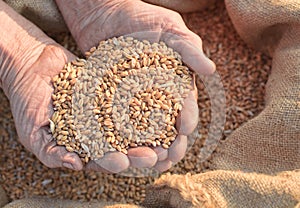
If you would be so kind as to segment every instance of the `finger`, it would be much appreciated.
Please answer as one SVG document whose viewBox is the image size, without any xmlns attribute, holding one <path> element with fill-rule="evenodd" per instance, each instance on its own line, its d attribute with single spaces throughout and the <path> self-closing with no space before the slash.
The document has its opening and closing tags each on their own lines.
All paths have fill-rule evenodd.
<svg viewBox="0 0 300 208">
<path fill-rule="evenodd" d="M 142 168 L 149 168 L 155 165 L 158 159 L 158 158 L 155 152 L 151 148 L 147 147 L 135 147 L 137 148 L 132 148 L 128 150 L 128 157 L 130 161 L 130 165 L 131 167 Z"/>
<path fill-rule="evenodd" d="M 34 151 L 34 153 L 44 165 L 51 168 L 64 167 L 75 170 L 82 170 L 83 166 L 81 161 L 78 155 L 75 153 L 68 152 L 63 146 L 57 146 L 55 140 L 54 142 L 51 134 L 47 132 L 46 128 L 41 128 L 38 134 L 38 137 L 33 140 L 34 142 L 32 148 Z"/>
<path fill-rule="evenodd" d="M 93 171 L 105 173 L 113 173 L 103 168 L 94 161 L 90 161 L 84 166 L 84 170 L 87 171 Z"/>
<path fill-rule="evenodd" d="M 164 148 L 163 148 L 160 146 L 153 148 L 153 151 L 157 154 L 158 160 L 158 161 L 162 161 L 166 159 L 167 159 L 168 155 L 168 150 Z"/>
<path fill-rule="evenodd" d="M 176 163 L 180 161 L 185 155 L 187 147 L 187 136 L 183 135 L 178 135 L 177 137 L 170 147 L 168 153 L 168 160 L 173 161 L 171 162 Z"/>
<path fill-rule="evenodd" d="M 170 33 L 163 33 L 162 39 L 166 42 L 168 46 L 172 48 L 176 51 L 180 53 L 185 64 L 194 71 L 198 74 L 208 75 L 213 73 L 216 68 L 215 64 L 208 58 L 207 58 L 203 52 L 202 45 L 202 41 L 199 36 L 189 30 L 185 26 L 182 30 L 182 26 L 180 31 L 176 30 L 174 31 L 170 31 Z"/>
<path fill-rule="evenodd" d="M 197 89 L 195 83 L 195 79 L 193 79 L 193 84 L 194 90 L 190 91 L 187 97 L 185 98 L 183 107 L 176 119 L 176 128 L 179 133 L 180 134 L 184 135 L 188 135 L 192 133 L 196 127 L 197 126 L 199 117 L 198 118 L 199 112 L 197 101 Z"/>
<path fill-rule="evenodd" d="M 128 157 L 124 154 L 116 151 L 117 152 L 111 152 L 105 153 L 104 157 L 98 160 L 94 160 L 91 164 L 87 166 L 87 168 L 92 170 L 99 171 L 103 171 L 103 169 L 108 172 L 114 173 L 118 173 L 123 171 L 127 169 L 129 166 L 130 165 Z M 99 167 L 95 166 L 97 165 L 101 167 Z"/>
<path fill-rule="evenodd" d="M 54 43 L 46 46 L 41 54 L 39 58 L 32 67 L 38 70 L 38 74 L 44 78 L 48 78 L 50 83 L 50 79 L 61 71 L 66 63 L 76 59 L 76 56 L 63 47 L 56 43 Z"/>
<path fill-rule="evenodd" d="M 161 172 L 163 172 L 171 168 L 172 164 L 172 163 L 171 161 L 167 159 L 168 160 L 161 161 L 156 163 L 154 167 L 152 167 Z"/>
</svg>

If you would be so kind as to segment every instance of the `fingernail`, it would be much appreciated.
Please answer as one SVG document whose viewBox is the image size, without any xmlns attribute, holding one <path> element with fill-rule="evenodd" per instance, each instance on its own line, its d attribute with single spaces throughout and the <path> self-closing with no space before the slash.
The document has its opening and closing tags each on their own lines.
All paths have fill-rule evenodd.
<svg viewBox="0 0 300 208">
<path fill-rule="evenodd" d="M 72 164 L 64 162 L 63 163 L 62 165 L 67 168 L 70 169 L 75 170 L 75 169 Z"/>
</svg>

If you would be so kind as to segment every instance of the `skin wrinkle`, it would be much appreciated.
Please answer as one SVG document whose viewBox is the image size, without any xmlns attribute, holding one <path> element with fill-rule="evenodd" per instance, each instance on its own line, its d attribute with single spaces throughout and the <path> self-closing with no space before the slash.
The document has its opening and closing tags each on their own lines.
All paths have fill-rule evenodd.
<svg viewBox="0 0 300 208">
<path fill-rule="evenodd" d="M 93 8 L 93 10 L 89 13 L 91 14 L 84 15 L 84 16 L 80 18 L 79 24 L 75 24 L 78 25 L 73 31 L 77 31 L 75 32 L 74 33 L 75 39 L 79 41 L 80 42 L 84 42 L 85 35 L 86 31 L 89 31 L 89 27 L 90 27 L 98 21 L 98 17 L 97 13 L 99 13 L 99 8 L 95 7 L 97 8 Z M 102 33 L 103 31 L 104 33 L 103 25 L 108 17 L 104 17 L 104 23 L 99 27 Z M 99 16 L 99 19 L 102 18 L 101 16 L 105 15 L 103 14 Z M 87 47 L 83 47 L 82 49 L 86 48 Z M 92 33 L 91 35 L 93 35 Z M 93 18 L 94 17 L 96 18 Z"/>
<path fill-rule="evenodd" d="M 44 49 L 45 45 L 45 43 L 38 42 L 37 44 L 33 44 L 33 48 L 32 46 L 30 49 L 27 47 L 21 48 L 24 50 L 17 50 L 17 52 L 4 52 L 4 55 L 2 55 L 6 61 L 4 62 L 8 63 L 9 67 L 3 67 L 2 62 L 1 65 L 1 72 L 3 71 L 5 72 L 1 74 L 1 81 L 3 84 L 2 88 L 8 97 L 9 99 L 13 99 L 8 95 L 12 95 L 16 93 L 23 84 L 23 82 L 24 82 L 28 81 L 23 77 L 29 77 L 28 73 L 28 69 L 32 68 L 32 67 L 36 62 L 38 59 L 40 57 L 35 55 L 39 53 L 39 51 Z M 32 53 L 28 53 L 24 51 L 29 49 Z M 22 43 L 27 40 L 23 40 L 21 41 L 17 41 L 18 44 L 18 42 Z M 14 80 L 14 82 L 6 82 L 10 80 Z M 14 54 L 14 56 L 9 55 L 10 53 Z M 3 49 L 1 50 L 5 51 L 7 50 Z"/>
<path fill-rule="evenodd" d="M 41 155 L 46 153 L 46 155 L 52 155 L 52 152 L 55 152 L 56 150 L 55 146 L 56 147 L 57 147 L 55 141 L 54 141 L 52 142 L 51 142 L 44 146 L 44 148 L 42 148 L 39 152 L 39 156 L 41 156 Z M 58 151 L 58 154 L 59 158 L 64 158 L 61 156 L 66 154 L 62 154 L 61 151 Z M 45 136 L 42 136 L 42 138 L 45 138 Z M 63 163 L 62 161 L 61 164 Z"/>
<path fill-rule="evenodd" d="M 22 70 L 14 70 L 17 69 L 30 68 L 31 66 L 36 60 L 39 56 L 36 56 L 42 49 L 41 45 L 46 44 L 53 42 L 53 40 L 45 38 L 45 35 L 32 24 L 20 16 L 13 15 L 13 11 L 3 2 L 1 2 L 0 7 L 4 10 L 0 14 L 1 18 L 8 21 L 3 21 L 2 26 L 4 28 L 10 28 L 7 35 L 1 38 L 1 44 L 0 48 L 2 49 L 1 57 L 2 61 L 5 60 L 10 64 L 5 65 L 8 68 L 4 68 L 1 62 L 1 78 L 2 86 L 7 96 L 12 93 L 9 91 L 11 83 L 7 84 L 4 82 L 7 80 L 14 80 Z M 27 49 L 31 51 L 31 53 L 26 53 Z M 10 22 L 15 26 L 11 28 Z M 13 74 L 12 75 L 12 71 L 18 71 Z M 7 24 L 10 27 L 6 27 Z M 5 30 L 2 32 L 5 33 Z M 5 87 L 8 86 L 8 89 Z"/>
<path fill-rule="evenodd" d="M 120 32 L 115 32 L 113 33 L 109 32 L 109 34 L 106 32 L 111 30 L 106 29 L 107 25 L 108 25 L 107 23 L 115 13 L 115 11 L 109 11 L 109 14 L 105 14 L 105 12 L 101 15 L 100 16 L 100 17 L 95 19 L 95 21 L 99 19 L 103 16 L 104 16 L 104 20 L 100 27 L 97 28 L 100 28 L 101 33 L 103 33 L 102 37 L 100 36 L 102 40 L 105 39 L 115 36 L 121 35 L 124 33 Z M 89 35 L 89 36 L 93 37 L 94 35 L 96 36 L 98 35 L 97 31 L 100 29 L 95 29 L 97 30 Z M 85 40 L 86 38 L 83 36 L 80 38 L 84 40 L 82 41 L 80 39 L 80 43 L 83 42 L 84 45 L 85 43 L 84 39 Z M 82 47 L 87 50 L 91 47 L 91 46 L 87 44 L 86 47 Z M 120 27 L 118 26 L 117 25 L 116 30 L 112 30 L 114 31 L 117 31 Z M 89 24 L 90 27 L 93 28 L 93 24 Z M 114 7 L 116 10 L 117 11 L 116 5 L 115 7 Z M 111 25 L 108 26 L 111 27 Z M 118 6 L 120 6 L 119 4 Z"/>
<path fill-rule="evenodd" d="M 40 118 L 41 117 L 37 116 L 36 115 L 36 119 L 34 119 L 36 124 L 32 130 L 31 135 L 30 133 L 29 138 L 34 138 L 34 136 L 41 128 L 46 127 L 48 128 L 49 122 L 47 118 L 49 118 L 51 114 L 51 110 L 53 112 L 50 96 L 49 95 L 49 99 L 46 100 L 44 99 L 41 101 L 38 99 L 36 100 L 42 102 L 43 103 L 37 106 L 47 106 L 47 102 L 48 103 L 48 107 L 44 109 L 43 113 L 40 113 L 38 114 L 43 115 L 47 114 L 46 116 L 42 116 L 42 118 L 45 118 L 41 121 L 39 121 L 35 120 Z M 50 78 L 48 77 L 45 75 L 46 76 L 42 76 L 35 71 L 33 72 L 33 76 L 39 77 L 36 79 L 42 81 L 42 85 L 41 83 L 37 84 L 39 86 L 43 86 L 47 88 L 52 91 L 53 91 L 53 89 L 50 82 Z M 63 58 L 65 63 L 67 61 L 65 56 L 62 57 L 57 54 L 58 53 L 51 53 L 57 56 L 55 57 L 58 58 Z M 42 53 L 38 59 L 39 60 L 41 56 L 43 56 L 44 53 L 46 49 L 44 49 Z M 50 61 L 51 63 L 52 61 L 53 57 L 49 57 Z M 41 110 L 39 109 L 33 109 L 34 112 L 36 112 L 36 110 Z M 46 78 L 49 78 L 48 80 L 44 79 Z M 35 142 L 37 140 L 32 140 Z M 31 102 L 33 102 L 32 99 Z M 30 108 L 27 109 L 30 110 Z M 32 96 L 31 99 L 33 98 Z M 46 113 L 44 112 L 47 111 Z M 51 141 L 53 138 L 50 140 Z M 49 141 L 48 139 L 47 142 Z"/>
<path fill-rule="evenodd" d="M 162 34 L 164 32 L 166 32 L 170 29 L 167 29 L 168 27 L 169 26 L 173 28 L 174 26 L 174 24 L 170 23 L 164 19 L 162 20 L 164 21 L 160 21 L 157 23 L 153 17 L 151 21 L 147 20 L 143 20 L 142 22 L 147 24 L 145 25 L 143 25 L 143 29 L 140 25 L 141 19 L 152 17 L 152 15 L 150 14 L 141 13 L 137 13 L 135 13 L 140 15 L 135 16 L 131 17 L 135 19 L 135 23 L 134 21 L 133 24 L 130 21 L 130 25 L 133 25 L 132 27 L 140 29 L 137 31 L 134 30 L 131 32 L 135 33 L 147 31 L 150 29 L 153 31 L 157 32 L 158 36 L 156 39 L 157 40 L 161 40 Z M 136 25 L 134 25 L 134 23 L 138 24 Z M 150 21 L 150 25 L 149 23 Z"/>
<path fill-rule="evenodd" d="M 42 60 L 43 64 L 45 61 L 45 53 L 47 58 L 46 62 L 54 63 L 54 66 L 47 67 L 50 68 L 57 68 L 56 64 L 55 60 L 59 60 L 61 59 L 63 63 L 67 62 L 67 58 L 66 54 L 63 53 L 63 50 L 57 50 L 54 45 L 49 45 L 51 46 L 46 46 L 43 50 L 43 51 L 37 60 L 33 65 L 35 68 L 35 64 L 39 66 L 39 64 Z M 43 126 L 47 126 L 47 129 L 49 123 L 48 119 L 50 116 L 51 109 L 53 112 L 52 108 L 50 95 L 49 94 L 48 98 L 48 100 L 37 98 L 37 100 L 39 104 L 38 106 L 48 106 L 42 109 L 47 109 L 47 116 L 42 116 L 43 120 L 41 121 L 37 121 L 41 117 L 37 116 L 36 115 L 36 119 L 34 119 L 35 123 L 34 128 L 33 128 L 31 133 L 28 138 L 34 138 L 35 136 L 40 130 Z M 45 87 L 50 89 L 49 90 L 53 91 L 53 89 L 51 85 L 50 80 L 45 80 L 45 77 L 49 77 L 47 75 L 43 76 L 42 77 L 39 73 L 42 71 L 36 71 L 40 68 L 36 66 L 36 70 L 33 71 L 33 76 L 34 74 L 36 79 L 37 77 L 37 81 L 42 82 L 37 84 L 40 88 L 41 89 L 45 89 L 48 93 L 49 92 L 45 88 Z M 35 140 L 39 140 L 39 137 L 38 137 L 32 141 L 32 146 L 37 141 Z M 41 115 L 40 111 L 37 114 L 36 109 L 32 109 L 37 115 Z M 29 106 L 27 109 L 30 110 Z M 34 96 L 34 93 L 30 93 L 33 94 Z M 48 142 L 49 140 L 45 141 Z M 31 102 L 33 102 L 32 99 Z M 31 99 L 33 98 L 32 96 Z M 46 104 L 49 103 L 48 105 Z M 45 114 L 44 112 L 43 115 Z M 50 108 L 50 112 L 49 111 Z"/>
<path fill-rule="evenodd" d="M 30 151 L 37 156 L 40 161 L 49 167 L 61 167 L 63 162 L 71 163 L 77 169 L 82 169 L 82 164 L 78 156 L 72 153 L 69 154 L 63 147 L 54 146 L 56 144 L 48 133 L 49 127 L 45 126 L 49 117 L 49 109 L 51 109 L 51 95 L 52 89 L 50 85 L 50 80 L 53 73 L 58 73 L 64 65 L 66 61 L 75 58 L 68 51 L 57 44 L 49 38 L 39 29 L 15 12 L 2 1 L 0 1 L 0 7 L 5 13 L 1 12 L 0 18 L 1 20 L 0 25 L 4 29 L 0 35 L 0 50 L 1 69 L 0 73 L 4 91 L 9 99 L 19 139 L 26 149 Z"/>
<path fill-rule="evenodd" d="M 16 126 L 21 126 L 25 127 L 26 130 L 17 128 L 17 132 L 18 136 L 21 141 L 27 138 L 28 138 L 29 142 L 30 143 L 24 143 L 24 145 L 27 149 L 31 151 L 33 150 L 31 142 L 29 139 L 33 130 L 34 126 L 32 128 L 27 124 L 29 124 L 35 121 L 32 114 L 30 114 L 30 111 L 26 111 L 27 108 L 28 110 L 28 105 L 29 105 L 28 101 L 22 103 L 24 104 L 16 107 L 12 105 L 14 104 L 11 104 L 11 108 L 14 109 L 13 112 L 13 118 L 16 124 Z M 16 93 L 17 94 L 13 94 L 17 97 L 11 99 L 19 102 L 16 103 L 20 103 L 21 101 L 20 102 L 21 97 Z M 23 116 L 28 118 L 25 120 L 24 120 L 19 117 Z M 28 92 L 31 89 L 27 89 Z M 26 116 L 24 114 L 25 111 L 26 115 Z"/>
<path fill-rule="evenodd" d="M 84 10 L 86 10 L 86 14 L 80 15 L 76 13 L 76 15 L 79 20 L 78 22 L 72 21 L 70 27 L 73 34 L 76 40 L 81 43 L 84 44 L 85 40 L 84 42 L 85 37 L 86 31 L 89 31 L 88 27 L 89 27 L 95 22 L 103 19 L 103 23 L 99 26 L 101 33 L 104 33 L 103 38 L 103 39 L 107 38 L 107 34 L 108 33 L 104 32 L 108 30 L 104 29 L 106 25 L 107 19 L 109 19 L 111 15 L 113 15 L 115 11 L 118 11 L 118 7 L 122 7 L 123 4 L 127 3 L 127 1 L 124 1 L 120 3 L 119 1 L 110 1 L 108 2 L 112 5 L 108 5 L 108 3 L 103 3 L 96 7 L 92 4 L 93 5 L 85 4 L 77 5 L 83 9 L 80 10 L 81 14 L 82 14 Z M 84 50 L 88 50 L 91 46 L 87 46 L 83 45 L 79 44 L 80 48 Z M 78 11 L 78 7 L 74 7 L 75 11 Z M 65 18 L 70 19 L 70 16 Z M 62 15 L 66 16 L 65 13 Z M 60 4 L 58 0 L 56 1 Z M 69 4 L 68 2 L 65 4 Z M 69 21 L 66 22 L 69 23 Z M 92 17 L 95 16 L 94 18 Z"/>
<path fill-rule="evenodd" d="M 162 31 L 176 33 L 178 33 L 178 31 L 181 31 L 180 28 L 176 28 L 176 25 L 172 24 L 173 23 L 170 24 L 168 19 L 160 21 L 158 23 L 154 20 L 156 19 L 149 21 L 147 20 L 141 21 L 147 24 L 142 27 L 141 29 L 140 24 L 141 20 L 147 17 L 152 16 L 144 12 L 138 13 L 137 11 L 138 16 L 134 16 L 134 15 L 129 19 L 134 19 L 136 21 L 127 22 L 130 27 L 138 28 L 138 30 L 132 30 L 133 33 L 142 32 L 146 29 L 151 28 L 151 31 L 159 31 L 160 36 L 157 38 L 161 39 L 161 35 Z M 127 28 L 125 25 L 120 26 L 117 24 L 110 24 L 109 27 L 115 25 L 114 29 L 105 29 L 108 24 L 105 23 L 110 20 L 112 15 L 119 15 L 114 13 L 116 11 L 112 11 L 108 14 L 104 13 L 105 14 L 101 14 L 99 18 L 95 18 L 94 21 L 98 20 L 99 19 L 103 19 L 100 17 L 104 16 L 105 20 L 101 24 L 102 26 L 97 28 L 101 28 L 101 32 L 104 33 L 100 39 L 102 39 L 110 37 L 111 36 L 122 35 L 124 34 L 123 30 L 124 27 Z M 117 12 L 117 9 L 121 10 L 121 14 L 118 16 L 124 16 L 123 19 L 127 19 L 126 18 L 128 12 L 126 12 L 127 8 L 122 9 L 122 4 L 121 2 L 119 6 L 114 8 Z M 86 37 L 75 29 L 75 34 L 79 34 L 80 35 L 75 35 L 80 37 L 80 41 L 86 39 Z M 180 19 L 181 17 L 178 13 L 174 12 L 171 14 L 172 18 Z M 91 37 L 99 35 L 94 31 L 95 32 L 89 35 Z M 89 29 L 85 24 L 84 29 L 85 27 L 84 32 L 89 31 L 90 27 Z M 114 31 L 113 33 L 109 32 L 109 36 L 104 32 L 107 31 Z M 149 22 L 157 24 L 155 26 L 153 25 L 149 25 Z M 87 45 L 85 45 L 81 48 L 88 48 L 92 46 L 87 47 Z M 93 24 L 90 24 L 91 29 L 93 26 Z M 183 21 L 180 23 L 184 25 Z M 78 24 L 79 28 L 81 24 Z M 172 28 L 171 30 L 166 28 Z M 96 29 L 96 31 L 99 31 L 99 29 Z M 97 12 L 95 15 L 98 16 Z M 122 15 L 123 14 L 125 10 L 125 14 Z M 133 26 L 136 25 L 136 27 Z M 185 29 L 187 29 L 186 26 Z"/>
<path fill-rule="evenodd" d="M 14 115 L 18 115 L 17 121 L 23 125 L 17 125 L 20 133 L 22 142 L 28 146 L 28 143 L 31 143 L 33 151 L 42 162 L 48 166 L 53 167 L 61 166 L 63 162 L 69 163 L 70 161 L 75 163 L 79 158 L 70 153 L 66 153 L 64 147 L 53 146 L 53 139 L 44 125 L 47 121 L 44 115 L 48 113 L 49 106 L 48 102 L 43 96 L 49 96 L 43 92 L 50 93 L 47 76 L 51 77 L 53 72 L 58 73 L 60 62 L 54 63 L 63 57 L 65 60 L 73 56 L 64 54 L 65 50 L 55 51 L 56 45 L 42 48 L 42 51 L 34 62 L 40 62 L 41 64 L 34 64 L 30 65 L 28 77 L 23 78 L 24 74 L 17 75 L 22 81 L 26 90 L 21 88 L 14 94 L 20 96 L 11 101 L 18 107 L 14 111 Z M 145 12 L 138 13 L 139 11 L 133 14 L 131 8 L 125 8 L 126 5 L 135 6 L 128 1 L 123 1 L 124 5 L 115 4 L 117 1 L 113 1 L 114 4 L 101 4 L 102 6 L 115 5 L 114 10 L 110 9 L 103 15 L 107 18 L 99 18 L 98 13 L 94 19 L 97 20 L 88 26 L 85 25 L 84 30 L 91 30 L 93 39 L 87 39 L 88 35 L 79 37 L 81 41 L 89 42 L 94 45 L 96 42 L 96 37 L 100 38 L 107 34 L 114 35 L 109 31 L 116 29 L 115 31 L 125 34 L 127 29 L 122 26 L 129 24 L 136 25 L 139 31 L 144 31 L 144 29 L 156 31 L 156 38 L 162 39 L 164 29 L 176 32 L 186 28 L 181 25 L 176 27 L 175 21 L 179 19 L 181 23 L 183 22 L 178 14 L 174 16 L 176 13 L 157 7 L 152 7 L 147 4 L 143 5 L 141 1 L 136 1 L 141 7 L 146 6 L 158 10 L 157 14 L 148 8 L 142 8 Z M 47 39 L 41 34 L 36 33 L 39 38 L 32 40 L 30 35 L 29 41 L 36 41 L 53 43 L 53 41 Z M 37 85 L 41 85 L 43 89 L 39 89 L 37 96 L 23 97 L 35 92 Z M 177 32 L 181 38 L 190 36 L 187 30 L 186 32 Z M 95 34 L 94 27 L 98 31 L 102 29 L 107 32 L 102 34 Z M 122 25 L 123 21 L 122 14 L 129 19 Z M 155 17 L 160 17 L 160 11 L 166 14 L 155 21 Z M 44 52 L 52 58 L 43 59 Z M 174 43 L 184 47 L 186 46 L 180 41 Z M 137 19 L 141 14 L 144 17 L 142 22 Z M 27 125 L 31 126 L 33 129 L 23 129 Z M 124 8 L 124 13 L 119 12 L 119 8 Z M 113 161 L 107 164 L 113 167 Z M 71 22 L 75 25 L 74 16 Z M 73 165 L 80 168 L 79 163 Z M 29 133 L 30 137 L 24 137 Z M 123 168 L 120 165 L 115 168 Z M 29 31 L 34 33 L 33 28 Z M 52 46 L 54 51 L 45 49 L 51 49 Z M 29 36 L 28 32 L 23 34 Z M 26 59 L 31 57 L 25 56 Z M 85 20 L 81 20 L 86 24 Z M 95 41 L 94 44 L 90 41 Z M 32 72 L 31 68 L 35 69 Z M 18 106 L 19 102 L 22 105 Z M 23 135 L 21 131 L 25 132 Z M 27 89 L 28 85 L 30 89 Z M 46 65 L 47 67 L 42 67 Z"/>
<path fill-rule="evenodd" d="M 84 28 L 79 32 L 78 33 L 79 38 L 76 37 L 76 40 L 81 43 L 80 46 L 81 50 L 84 51 L 88 50 L 91 46 L 88 45 L 90 44 L 85 43 L 86 36 L 84 35 L 86 31 L 88 31 L 90 27 L 93 27 L 93 24 L 98 20 L 96 17 L 92 23 L 92 24 L 87 24 L 89 25 L 84 26 Z M 99 41 L 108 35 L 104 32 L 107 30 L 105 30 L 103 25 L 105 24 L 106 19 L 108 19 L 109 15 L 108 16 L 104 18 L 104 21 L 100 27 L 95 32 L 97 35 L 99 31 L 99 33 L 104 33 L 103 37 L 98 39 L 100 40 Z M 92 36 L 90 37 L 86 37 L 89 38 L 94 38 L 92 37 L 96 34 L 92 33 L 87 36 Z M 103 15 L 100 15 L 100 19 L 101 17 Z"/>
<path fill-rule="evenodd" d="M 3 53 L 4 50 L 1 50 L 0 58 L 0 62 L 3 69 L 7 68 L 11 68 L 12 63 L 13 62 L 8 59 L 4 57 L 8 56 L 4 54 Z M 1 70 L 0 68 L 0 73 L 1 87 L 3 90 L 6 96 L 8 97 L 8 93 L 7 89 L 3 87 L 3 82 L 8 79 L 9 70 Z M 9 82 L 5 84 L 8 85 L 8 88 L 11 84 L 11 82 Z"/>
<path fill-rule="evenodd" d="M 21 112 L 26 112 L 26 108 L 27 110 L 27 118 L 33 118 L 26 122 L 27 123 L 35 123 L 35 124 L 32 130 L 29 131 L 32 133 L 26 132 L 28 133 L 22 132 L 21 134 L 21 138 L 24 137 L 32 138 L 40 129 L 41 126 L 48 124 L 48 120 L 46 118 L 50 117 L 48 116 L 50 115 L 45 116 L 41 116 L 46 119 L 46 122 L 43 118 L 44 121 L 39 121 L 40 116 L 36 116 L 39 115 L 44 115 L 45 113 L 41 114 L 36 112 L 36 110 L 43 110 L 43 108 L 41 108 L 37 109 L 36 107 L 32 108 L 27 104 L 30 103 L 39 103 L 38 107 L 42 106 L 46 106 L 47 100 L 43 99 L 42 98 L 33 96 L 36 94 L 35 93 L 31 91 L 36 89 L 29 88 L 25 88 L 25 90 L 20 92 L 21 89 L 17 88 L 16 92 L 12 93 L 13 98 L 12 96 L 11 98 L 12 100 L 20 98 L 26 99 L 26 105 L 23 105 L 21 109 L 18 110 L 17 115 L 19 115 L 21 115 Z M 43 88 L 48 86 L 51 90 L 50 82 L 43 79 L 39 74 L 38 75 L 36 70 L 29 75 L 27 73 L 27 76 L 22 78 L 20 83 L 19 86 L 21 87 L 26 83 L 35 83 L 41 81 L 43 82 L 35 84 L 40 87 L 43 86 Z M 19 120 L 17 116 L 17 121 L 14 121 L 20 125 L 27 125 L 22 123 L 25 122 L 20 120 Z M 37 60 L 39 60 L 40 58 L 43 54 L 45 50 L 45 47 L 44 50 Z M 34 144 L 36 140 L 33 140 L 31 145 L 35 145 Z M 37 61 L 36 62 L 32 64 L 33 67 L 39 61 Z M 47 112 L 50 107 L 51 109 L 51 105 L 48 105 Z M 50 96 L 48 100 L 50 104 Z M 66 62 L 66 57 L 63 57 L 65 60 Z M 25 95 L 30 95 L 28 96 L 25 98 Z M 57 55 L 56 52 L 55 55 Z M 31 113 L 28 112 L 33 112 Z"/>
<path fill-rule="evenodd" d="M 135 23 L 138 23 L 136 29 L 137 27 L 140 31 L 143 30 L 145 29 L 143 28 L 151 28 L 151 30 L 156 31 L 159 29 L 157 28 L 171 27 L 170 24 L 166 23 L 166 21 L 165 20 L 161 21 L 160 20 L 158 24 L 155 25 L 159 25 L 161 26 L 157 26 L 149 25 L 149 22 L 151 23 L 155 21 L 148 21 L 142 19 L 145 19 L 145 16 L 150 16 L 144 13 L 143 13 L 142 17 L 138 19 L 143 22 L 141 23 L 135 19 L 140 16 L 133 16 L 129 18 L 134 20 L 132 22 L 131 20 L 131 25 L 135 25 Z M 172 31 L 177 30 L 181 30 L 176 28 L 175 29 L 175 25 L 172 29 Z M 126 29 L 126 25 L 122 25 L 125 26 L 120 28 L 122 33 L 122 29 L 125 27 Z M 162 34 L 161 32 L 157 33 L 157 34 L 161 35 Z M 122 11 L 120 12 L 125 12 L 126 14 L 126 11 Z M 119 18 L 115 17 L 115 18 L 120 19 L 119 14 Z M 160 29 L 160 31 L 162 30 L 164 29 Z M 188 37 L 188 34 L 184 34 L 187 35 Z M 179 14 L 178 17 L 180 17 Z M 144 22 L 145 24 L 142 23 Z M 134 31 L 129 31 L 132 32 Z M 115 25 L 114 23 L 113 25 Z M 115 33 L 115 30 L 114 31 Z"/>
<path fill-rule="evenodd" d="M 49 143 L 45 146 L 39 151 L 40 156 L 45 154 L 46 152 L 46 160 L 44 163 L 53 168 L 61 167 L 63 164 L 65 162 L 69 163 L 74 167 L 69 161 L 65 161 L 63 160 L 66 159 L 68 160 L 67 156 L 69 155 L 67 151 L 66 151 L 57 146 L 56 145 L 55 141 Z M 55 163 L 57 164 L 53 164 L 53 158 L 52 158 L 48 156 L 53 156 L 51 155 L 55 155 L 56 159 L 56 161 L 60 161 L 58 162 Z M 70 159 L 73 159 L 71 156 Z M 59 150 L 61 149 L 61 151 Z"/>
</svg>

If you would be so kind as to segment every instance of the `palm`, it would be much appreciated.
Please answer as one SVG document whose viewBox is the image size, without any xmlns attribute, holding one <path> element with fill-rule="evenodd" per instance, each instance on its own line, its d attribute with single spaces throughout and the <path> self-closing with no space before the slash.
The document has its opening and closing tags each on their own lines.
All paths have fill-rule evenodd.
<svg viewBox="0 0 300 208">
<path fill-rule="evenodd" d="M 49 121 L 48 120 L 52 113 L 51 96 L 53 89 L 50 80 L 55 75 L 63 68 L 67 58 L 64 50 L 56 46 L 45 47 L 43 52 L 36 62 L 27 70 L 22 77 L 18 76 L 14 83 L 14 92 L 10 92 L 10 103 L 16 126 L 19 137 L 24 146 L 35 154 L 43 163 L 49 167 L 61 167 L 63 162 L 64 163 L 72 164 L 73 169 L 81 169 L 82 165 L 78 156 L 74 153 L 69 153 L 62 147 L 58 147 L 53 140 L 51 135 L 48 130 Z M 69 57 L 73 57 L 69 52 Z M 19 79 L 21 82 L 17 83 Z"/>
<path fill-rule="evenodd" d="M 98 44 L 97 43 L 101 40 L 116 36 L 129 35 L 139 39 L 145 39 L 154 42 L 164 41 L 171 47 L 181 54 L 185 63 L 191 67 L 195 72 L 203 74 L 210 74 L 214 71 L 215 65 L 203 54 L 202 47 L 202 41 L 199 36 L 198 36 L 187 28 L 183 20 L 179 14 L 173 11 L 139 1 L 121 1 L 121 3 L 110 3 L 103 11 L 103 1 L 94 1 L 92 2 L 86 2 L 87 6 L 83 14 L 80 14 L 80 21 L 75 24 L 73 20 L 69 25 L 77 43 L 83 52 Z"/>
<path fill-rule="evenodd" d="M 128 1 L 86 1 L 81 13 L 75 13 L 81 21 L 75 23 L 71 20 L 75 17 L 71 17 L 61 9 L 62 12 L 75 39 L 82 51 L 86 51 L 90 48 L 97 45 L 99 41 L 116 36 L 127 35 L 141 40 L 146 39 L 152 42 L 164 41 L 168 45 L 180 53 L 185 63 L 197 73 L 206 74 L 211 74 L 214 70 L 214 64 L 204 56 L 202 49 L 202 42 L 200 38 L 186 27 L 181 17 L 178 13 L 159 7 L 148 4 L 141 1 Z M 197 124 L 198 118 L 197 91 L 195 86 L 195 90 L 191 92 L 189 96 L 185 101 L 185 105 L 177 121 L 176 125 L 180 135 L 168 151 L 161 148 L 152 149 L 147 147 L 136 148 L 129 150 L 128 155 L 130 161 L 130 165 L 134 167 L 150 167 L 154 165 L 158 170 L 165 170 L 169 168 L 172 163 L 180 160 L 185 154 L 187 143 L 187 135 L 191 133 Z M 110 169 L 114 162 L 116 166 L 121 164 L 117 161 L 112 161 L 107 165 L 104 159 L 99 161 Z M 121 158 L 121 154 L 114 156 Z M 93 163 L 92 169 L 97 166 Z M 127 161 L 124 157 L 122 161 Z"/>
<path fill-rule="evenodd" d="M 82 19 L 80 23 L 81 31 L 75 35 L 76 40 L 82 50 L 86 51 L 87 50 L 96 44 L 101 40 L 116 36 L 131 34 L 139 34 L 139 38 L 148 39 L 155 41 L 159 41 L 162 37 L 163 33 L 170 33 L 178 35 L 184 35 L 183 29 L 186 29 L 183 21 L 178 13 L 138 1 L 129 1 L 116 5 L 111 5 L 113 10 L 111 11 L 94 10 L 94 12 L 87 16 L 87 19 Z M 110 14 L 107 18 L 103 18 L 106 12 Z M 97 8 L 97 3 L 93 3 L 92 8 Z M 99 7 L 103 3 L 98 1 Z M 150 32 L 156 32 L 155 36 Z"/>
</svg>

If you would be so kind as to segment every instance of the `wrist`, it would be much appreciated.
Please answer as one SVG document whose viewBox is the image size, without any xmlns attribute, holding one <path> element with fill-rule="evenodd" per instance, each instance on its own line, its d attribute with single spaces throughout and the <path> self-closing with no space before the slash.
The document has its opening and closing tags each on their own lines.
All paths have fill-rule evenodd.
<svg viewBox="0 0 300 208">
<path fill-rule="evenodd" d="M 9 96 L 10 93 L 9 90 L 13 84 L 13 83 L 18 82 L 17 79 L 21 79 L 26 72 L 30 67 L 38 58 L 47 44 L 53 43 L 52 39 L 47 39 L 45 34 L 41 31 L 37 29 L 34 25 L 18 14 L 14 11 L 2 1 L 0 1 L 0 25 L 1 29 L 0 40 L 0 85 L 3 89 L 6 95 Z"/>
</svg>

